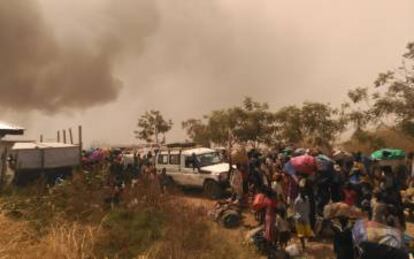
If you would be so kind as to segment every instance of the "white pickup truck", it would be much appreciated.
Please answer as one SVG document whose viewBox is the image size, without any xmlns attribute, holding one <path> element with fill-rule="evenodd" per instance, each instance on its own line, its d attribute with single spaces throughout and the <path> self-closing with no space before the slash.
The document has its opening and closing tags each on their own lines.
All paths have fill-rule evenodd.
<svg viewBox="0 0 414 259">
<path fill-rule="evenodd" d="M 225 189 L 228 185 L 229 163 L 224 163 L 219 153 L 212 149 L 206 148 L 191 148 L 189 149 L 174 149 L 160 150 L 157 155 L 156 160 L 156 167 L 159 173 L 165 168 L 167 176 L 177 185 L 185 187 L 190 187 L 203 188 L 207 196 L 214 199 L 220 198 L 223 194 Z"/>
</svg>

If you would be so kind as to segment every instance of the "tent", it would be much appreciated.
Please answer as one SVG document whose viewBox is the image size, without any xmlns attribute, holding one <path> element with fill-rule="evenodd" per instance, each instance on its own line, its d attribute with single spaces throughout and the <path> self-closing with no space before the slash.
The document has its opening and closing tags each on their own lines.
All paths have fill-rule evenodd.
<svg viewBox="0 0 414 259">
<path fill-rule="evenodd" d="M 406 153 L 403 150 L 399 149 L 395 149 L 385 148 L 376 151 L 371 154 L 371 158 L 375 160 L 400 160 L 405 158 L 406 157 Z"/>
</svg>

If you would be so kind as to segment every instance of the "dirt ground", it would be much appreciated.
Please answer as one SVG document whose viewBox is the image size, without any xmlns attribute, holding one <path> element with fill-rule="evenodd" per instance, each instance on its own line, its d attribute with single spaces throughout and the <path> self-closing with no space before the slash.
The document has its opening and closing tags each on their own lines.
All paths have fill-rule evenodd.
<svg viewBox="0 0 414 259">
<path fill-rule="evenodd" d="M 242 245 L 246 242 L 245 237 L 248 231 L 257 226 L 257 223 L 252 213 L 247 210 L 245 210 L 243 214 L 243 225 L 236 229 L 226 229 L 217 225 L 217 227 L 222 234 L 230 239 L 234 240 L 234 242 Z M 335 258 L 333 251 L 333 245 L 331 240 L 320 240 L 316 241 L 311 241 L 307 244 L 307 248 L 304 254 L 300 258 L 314 259 L 318 258 L 322 258 L 326 259 Z M 181 199 L 188 204 L 198 207 L 203 207 L 207 209 L 211 209 L 214 205 L 215 201 L 204 198 L 202 194 L 196 191 L 188 190 L 183 194 L 179 195 L 180 199 Z M 293 237 L 289 244 L 295 243 L 300 244 L 299 240 Z M 412 225 L 412 229 L 414 232 L 414 225 Z"/>
</svg>

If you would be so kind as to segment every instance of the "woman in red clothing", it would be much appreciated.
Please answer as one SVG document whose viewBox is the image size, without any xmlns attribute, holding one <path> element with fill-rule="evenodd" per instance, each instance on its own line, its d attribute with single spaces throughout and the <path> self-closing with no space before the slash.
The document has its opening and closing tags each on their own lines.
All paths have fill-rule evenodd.
<svg viewBox="0 0 414 259">
<path fill-rule="evenodd" d="M 267 241 L 270 244 L 274 244 L 275 240 L 275 225 L 276 215 L 277 201 L 276 194 L 270 191 L 269 191 L 267 192 L 266 193 L 266 197 L 264 201 L 265 206 L 265 210 L 264 231 L 264 237 Z"/>
</svg>

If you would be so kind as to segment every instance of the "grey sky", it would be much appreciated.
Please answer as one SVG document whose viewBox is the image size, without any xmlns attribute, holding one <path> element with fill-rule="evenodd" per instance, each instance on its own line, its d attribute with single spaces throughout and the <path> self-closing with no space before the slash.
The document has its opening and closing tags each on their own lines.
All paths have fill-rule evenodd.
<svg viewBox="0 0 414 259">
<path fill-rule="evenodd" d="M 345 99 L 347 89 L 358 86 L 370 86 L 378 73 L 399 65 L 401 55 L 407 42 L 414 40 L 414 2 L 409 0 L 394 1 L 378 0 L 357 1 L 327 0 L 276 0 L 143 0 L 139 1 L 81 0 L 39 0 L 40 13 L 56 39 L 63 46 L 69 42 L 92 49 L 101 47 L 102 37 L 116 43 L 117 49 L 111 64 L 110 75 L 123 84 L 118 92 L 107 86 L 113 95 L 102 95 L 99 86 L 79 85 L 88 96 L 76 97 L 77 90 L 69 91 L 76 99 L 90 101 L 91 107 L 83 102 L 78 106 L 60 96 L 69 106 L 44 113 L 38 104 L 35 111 L 19 110 L 18 106 L 7 110 L 5 118 L 28 128 L 27 138 L 38 138 L 40 132 L 51 138 L 55 137 L 57 129 L 83 124 L 87 143 L 131 143 L 134 139 L 132 133 L 138 116 L 148 109 L 159 109 L 168 118 L 174 119 L 175 125 L 169 136 L 169 140 L 181 140 L 185 137 L 181 129 L 181 121 L 191 117 L 198 117 L 214 109 L 223 108 L 240 103 L 244 96 L 250 96 L 259 101 L 266 101 L 275 109 L 284 105 L 297 104 L 307 100 L 338 104 Z M 94 93 L 103 98 L 98 102 L 93 100 Z M 0 85 L 2 91 L 7 91 L 4 85 Z"/>
</svg>

